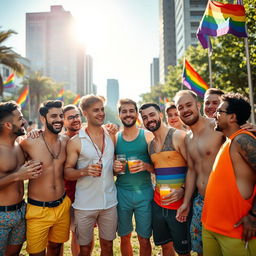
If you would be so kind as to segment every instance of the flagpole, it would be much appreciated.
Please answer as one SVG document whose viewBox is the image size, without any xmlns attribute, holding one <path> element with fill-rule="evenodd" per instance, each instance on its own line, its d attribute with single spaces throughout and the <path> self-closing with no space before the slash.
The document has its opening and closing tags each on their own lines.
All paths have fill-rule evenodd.
<svg viewBox="0 0 256 256">
<path fill-rule="evenodd" d="M 209 72 L 210 88 L 212 88 L 212 67 L 211 56 L 212 54 L 211 49 L 211 45 L 210 38 L 208 35 L 208 60 Z"/>
<path fill-rule="evenodd" d="M 30 93 L 30 89 L 29 82 L 27 82 L 28 92 L 28 111 L 29 121 L 31 121 L 31 104 Z M 33 119 L 32 121 L 34 121 Z"/>
<path fill-rule="evenodd" d="M 246 58 L 247 66 L 248 82 L 249 90 L 249 94 L 250 104 L 252 109 L 251 116 L 251 121 L 254 125 L 255 123 L 255 113 L 254 106 L 253 89 L 251 73 L 250 61 L 249 50 L 248 40 L 247 36 L 244 40 L 245 42 Z"/>
<path fill-rule="evenodd" d="M 183 90 L 183 76 L 185 68 L 185 60 L 186 60 L 184 56 L 183 67 L 183 69 L 181 77 L 182 82 L 181 80 L 181 90 Z"/>
</svg>

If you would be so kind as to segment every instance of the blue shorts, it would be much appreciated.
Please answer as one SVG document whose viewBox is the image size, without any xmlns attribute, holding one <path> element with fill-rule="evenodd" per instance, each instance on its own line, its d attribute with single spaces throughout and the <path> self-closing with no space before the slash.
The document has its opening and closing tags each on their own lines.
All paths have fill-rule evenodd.
<svg viewBox="0 0 256 256">
<path fill-rule="evenodd" d="M 174 247 L 175 251 L 179 254 L 187 254 L 190 252 L 191 248 L 189 229 L 190 223 L 190 218 L 188 221 L 181 223 L 176 220 L 176 214 L 177 210 L 168 209 L 161 207 L 153 201 L 152 212 L 152 217 L 153 237 L 155 245 L 163 245 L 169 242 L 173 242 Z"/>
<path fill-rule="evenodd" d="M 192 247 L 192 251 L 196 252 L 199 254 L 203 254 L 202 234 L 202 224 L 201 220 L 202 210 L 204 203 L 204 198 L 198 192 L 198 195 L 194 198 L 193 203 L 193 214 L 190 229 L 191 241 Z"/>
<path fill-rule="evenodd" d="M 144 238 L 150 238 L 152 231 L 152 222 L 151 224 L 152 216 L 152 208 L 153 192 L 153 188 L 151 187 L 145 189 L 133 191 L 123 189 L 117 186 L 117 197 L 118 203 L 117 207 L 118 217 L 118 236 L 125 236 L 129 234 L 133 231 L 133 227 L 132 218 L 134 212 L 136 227 L 136 231 L 138 235 Z"/>
<path fill-rule="evenodd" d="M 6 247 L 9 245 L 21 245 L 26 239 L 26 230 L 25 219 L 26 205 L 24 201 L 24 203 L 20 209 L 12 211 L 2 212 L 1 210 L 0 215 L 0 253 L 5 251 Z"/>
</svg>

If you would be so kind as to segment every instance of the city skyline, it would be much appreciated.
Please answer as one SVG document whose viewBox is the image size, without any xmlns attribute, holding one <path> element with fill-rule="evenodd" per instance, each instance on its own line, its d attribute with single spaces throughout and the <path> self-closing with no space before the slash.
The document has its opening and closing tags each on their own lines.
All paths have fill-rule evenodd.
<svg viewBox="0 0 256 256">
<path fill-rule="evenodd" d="M 150 73 L 148 67 L 153 57 L 158 57 L 159 48 L 158 27 L 158 1 L 152 0 L 143 0 L 139 1 L 133 0 L 109 0 L 107 4 L 105 1 L 99 0 L 92 1 L 88 0 L 78 0 L 71 2 L 67 0 L 53 0 L 49 1 L 45 0 L 36 0 L 38 1 L 27 0 L 21 1 L 15 0 L 3 1 L 1 5 L 0 15 L 2 16 L 0 25 L 2 30 L 13 29 L 19 34 L 13 35 L 6 45 L 13 48 L 13 50 L 25 57 L 25 13 L 32 12 L 48 12 L 51 5 L 62 5 L 66 11 L 70 11 L 77 21 L 79 38 L 81 43 L 85 43 L 86 49 L 86 54 L 90 54 L 93 59 L 94 71 L 93 75 L 94 81 L 98 88 L 98 94 L 106 95 L 106 91 L 107 79 L 118 79 L 120 87 L 120 97 L 128 97 L 138 101 L 140 94 L 150 91 Z"/>
</svg>

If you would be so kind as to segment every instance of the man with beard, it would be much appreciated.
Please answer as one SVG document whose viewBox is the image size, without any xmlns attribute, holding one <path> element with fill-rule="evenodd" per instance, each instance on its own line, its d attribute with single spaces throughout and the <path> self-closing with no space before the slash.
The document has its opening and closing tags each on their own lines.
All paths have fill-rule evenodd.
<svg viewBox="0 0 256 256">
<path fill-rule="evenodd" d="M 162 114 L 158 105 L 153 103 L 146 103 L 141 106 L 140 111 L 144 126 L 153 133 L 155 137 L 149 146 L 149 153 L 154 166 L 156 178 L 156 185 L 154 195 L 154 201 L 152 207 L 152 217 L 153 234 L 155 245 L 162 245 L 163 255 L 164 256 L 176 255 L 172 247 L 181 256 L 190 255 L 189 221 L 179 222 L 175 218 L 177 210 L 183 202 L 184 186 L 187 169 L 186 156 L 184 141 L 186 133 L 181 130 L 166 127 L 162 121 Z M 166 196 L 160 196 L 163 186 L 169 189 Z"/>
<path fill-rule="evenodd" d="M 206 91 L 204 97 L 204 101 L 203 108 L 205 117 L 212 118 L 213 118 L 214 115 L 220 103 L 221 99 L 221 96 L 225 93 L 221 90 L 216 88 L 211 88 L 207 90 Z"/>
<path fill-rule="evenodd" d="M 114 170 L 117 175 L 116 185 L 117 189 L 117 196 L 118 204 L 117 208 L 118 216 L 118 233 L 121 238 L 120 248 L 123 256 L 133 256 L 133 251 L 130 239 L 131 239 L 131 233 L 133 230 L 133 223 L 132 219 L 134 214 L 136 225 L 136 229 L 140 246 L 140 255 L 151 255 L 151 248 L 150 239 L 152 232 L 152 226 L 151 222 L 152 216 L 151 206 L 153 197 L 153 191 L 150 172 L 153 170 L 148 153 L 148 143 L 153 139 L 153 134 L 142 129 L 137 128 L 136 123 L 138 116 L 138 111 L 136 103 L 132 100 L 128 99 L 120 99 L 118 109 L 119 117 L 124 126 L 123 130 L 118 133 L 116 137 L 116 145 L 115 150 L 116 156 L 122 154 L 127 160 L 130 157 L 136 157 L 138 161 L 133 167 L 133 174 L 129 169 L 127 164 L 123 167 L 124 164 L 118 160 L 115 160 L 114 165 Z M 126 173 L 120 174 L 121 171 Z"/>
<path fill-rule="evenodd" d="M 221 148 L 216 158 L 211 172 L 206 190 L 202 217 L 203 227 L 203 251 L 205 255 L 223 256 L 247 255 L 251 256 L 255 255 L 256 249 L 256 137 L 251 133 L 239 127 L 244 124 L 251 115 L 251 108 L 248 99 L 237 93 L 229 93 L 222 96 L 222 101 L 215 114 L 216 123 L 215 130 L 220 131 L 226 136 L 227 140 Z"/>
<path fill-rule="evenodd" d="M 29 179 L 34 179 L 39 177 L 41 173 L 41 163 L 37 161 L 30 161 L 24 164 L 24 156 L 20 147 L 16 141 L 17 137 L 25 134 L 25 127 L 24 129 L 25 122 L 19 106 L 13 101 L 2 103 L 0 103 L 0 238 L 0 255 L 19 255 L 22 245 L 25 240 L 25 212 L 26 206 L 23 199 L 24 193 L 24 186 L 23 181 Z"/>
<path fill-rule="evenodd" d="M 27 250 L 30 255 L 44 255 L 47 247 L 47 254 L 52 255 L 59 255 L 62 244 L 69 239 L 70 215 L 70 200 L 66 195 L 64 185 L 63 173 L 64 169 L 64 163 L 66 159 L 66 143 L 69 137 L 57 134 L 61 132 L 63 125 L 63 116 L 62 101 L 47 101 L 42 104 L 39 110 L 41 122 L 44 124 L 44 130 L 37 139 L 33 139 L 29 138 L 22 141 L 21 146 L 28 159 L 36 160 L 41 162 L 43 166 L 42 175 L 37 179 L 29 181 L 28 188 L 28 202 L 26 215 L 27 225 Z"/>
<path fill-rule="evenodd" d="M 202 255 L 202 239 L 201 235 L 202 233 L 201 216 L 205 191 L 209 176 L 217 153 L 224 140 L 223 134 L 214 130 L 214 119 L 211 119 L 201 116 L 200 111 L 200 104 L 197 100 L 197 95 L 193 92 L 189 90 L 182 90 L 177 93 L 174 99 L 181 119 L 190 129 L 187 134 L 185 142 L 188 158 L 187 160 L 189 169 L 186 178 L 186 189 L 183 203 L 177 211 L 177 219 L 182 223 L 188 214 L 191 199 L 196 185 L 198 190 L 198 194 L 195 198 L 193 204 L 193 213 L 190 230 L 191 235 L 192 249 L 200 255 Z"/>
<path fill-rule="evenodd" d="M 91 95 L 83 96 L 80 102 L 80 106 L 88 124 L 86 128 L 79 131 L 79 134 L 70 139 L 67 148 L 67 160 L 65 166 L 65 178 L 69 180 L 77 180 L 75 198 L 73 205 L 75 218 L 75 227 L 76 233 L 80 247 L 80 256 L 91 255 L 93 232 L 95 223 L 98 224 L 101 249 L 101 255 L 108 256 L 113 255 L 113 241 L 116 235 L 117 221 L 117 214 L 116 207 L 117 203 L 116 196 L 116 190 L 113 177 L 114 138 L 109 135 L 102 127 L 105 116 L 103 101 L 101 97 Z"/>
</svg>

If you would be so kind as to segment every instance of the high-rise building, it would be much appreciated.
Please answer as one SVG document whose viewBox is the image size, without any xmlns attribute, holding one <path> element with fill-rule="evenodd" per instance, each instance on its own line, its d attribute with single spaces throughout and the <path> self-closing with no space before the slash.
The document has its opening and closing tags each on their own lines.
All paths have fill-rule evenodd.
<svg viewBox="0 0 256 256">
<path fill-rule="evenodd" d="M 160 82 L 163 83 L 165 82 L 165 78 L 168 73 L 168 65 L 176 65 L 178 61 L 183 55 L 185 51 L 189 45 L 196 45 L 198 42 L 196 35 L 196 32 L 205 10 L 208 0 L 159 0 L 160 6 L 159 5 L 160 14 L 159 16 L 160 22 L 159 26 L 160 30 L 160 57 L 159 61 L 160 71 Z"/>
<path fill-rule="evenodd" d="M 150 65 L 150 75 L 151 87 L 155 86 L 155 85 L 159 84 L 159 58 L 153 58 L 153 60 L 151 64 Z"/>
<path fill-rule="evenodd" d="M 56 82 L 60 82 L 64 83 L 65 88 L 77 93 L 78 85 L 78 63 L 83 63 L 82 59 L 86 55 L 80 56 L 79 62 L 77 59 L 79 48 L 75 40 L 74 31 L 74 21 L 70 12 L 65 10 L 61 5 L 51 6 L 51 12 L 26 13 L 26 56 L 31 62 L 31 68 L 36 71 L 40 71 L 45 75 L 53 78 Z M 81 70 L 84 67 L 80 67 Z M 81 80 L 81 73 L 80 78 Z"/>
<path fill-rule="evenodd" d="M 111 110 L 116 111 L 117 105 L 117 103 L 119 99 L 119 85 L 118 80 L 114 79 L 107 79 L 107 106 L 109 106 Z"/>
<path fill-rule="evenodd" d="M 92 94 L 94 93 L 93 82 L 93 60 L 91 56 L 90 55 L 86 55 L 86 63 L 85 67 L 86 65 L 85 74 L 85 94 Z"/>
</svg>

